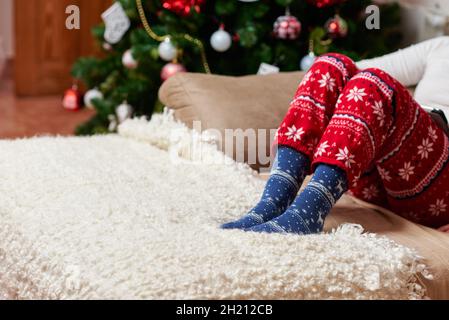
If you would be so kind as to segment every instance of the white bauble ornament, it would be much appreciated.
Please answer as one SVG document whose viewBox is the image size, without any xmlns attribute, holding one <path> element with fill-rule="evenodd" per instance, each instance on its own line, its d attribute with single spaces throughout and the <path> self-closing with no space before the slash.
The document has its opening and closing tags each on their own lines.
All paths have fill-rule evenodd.
<svg viewBox="0 0 449 320">
<path fill-rule="evenodd" d="M 138 65 L 138 63 L 133 57 L 131 49 L 129 49 L 125 51 L 122 58 L 122 62 L 125 67 L 129 69 L 136 69 Z"/>
<path fill-rule="evenodd" d="M 132 116 L 133 112 L 133 107 L 130 105 L 125 101 L 123 103 L 116 107 L 116 112 L 117 118 L 119 123 L 121 123 L 128 119 Z"/>
<path fill-rule="evenodd" d="M 230 34 L 222 28 L 220 28 L 220 29 L 213 33 L 210 40 L 210 43 L 213 49 L 219 52 L 224 52 L 228 50 L 231 47 L 232 43 L 232 38 Z"/>
<path fill-rule="evenodd" d="M 171 61 L 175 59 L 177 55 L 177 51 L 176 47 L 172 44 L 171 39 L 167 37 L 164 41 L 161 42 L 158 48 L 158 51 L 160 58 L 166 61 Z"/>
<path fill-rule="evenodd" d="M 93 89 L 87 91 L 85 95 L 84 96 L 84 102 L 85 106 L 93 110 L 94 106 L 92 102 L 93 99 L 103 99 L 103 95 L 97 88 L 93 88 Z"/>
<path fill-rule="evenodd" d="M 309 53 L 309 54 L 303 57 L 300 63 L 300 67 L 302 71 L 308 71 L 315 61 L 316 57 L 314 53 L 312 52 Z"/>
</svg>

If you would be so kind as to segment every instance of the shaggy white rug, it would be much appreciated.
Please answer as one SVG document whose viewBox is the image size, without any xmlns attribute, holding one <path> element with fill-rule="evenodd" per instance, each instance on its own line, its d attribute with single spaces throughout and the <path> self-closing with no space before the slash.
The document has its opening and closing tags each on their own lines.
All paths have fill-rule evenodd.
<svg viewBox="0 0 449 320">
<path fill-rule="evenodd" d="M 98 136 L 87 138 L 62 138 L 46 137 L 13 141 L 0 141 L 0 296 L 9 299 L 148 299 L 185 298 L 251 299 L 306 298 L 393 299 L 424 298 L 425 290 L 416 283 L 416 275 L 427 272 L 415 253 L 387 239 L 363 233 L 359 226 L 344 225 L 333 233 L 309 236 L 259 234 L 219 230 L 218 225 L 238 217 L 252 206 L 259 196 L 264 184 L 248 168 L 228 160 L 226 164 L 218 164 L 225 157 L 208 144 L 200 143 L 206 137 L 191 133 L 183 125 L 174 122 L 169 114 L 156 116 L 149 123 L 144 120 L 131 120 L 121 126 L 119 135 Z M 202 153 L 202 161 L 186 160 Z M 184 158 L 175 165 L 176 155 Z"/>
</svg>

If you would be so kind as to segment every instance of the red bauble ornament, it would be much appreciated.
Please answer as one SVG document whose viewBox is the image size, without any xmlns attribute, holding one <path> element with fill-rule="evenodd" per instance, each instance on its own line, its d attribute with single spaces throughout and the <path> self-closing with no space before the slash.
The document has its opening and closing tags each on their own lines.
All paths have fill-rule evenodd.
<svg viewBox="0 0 449 320">
<path fill-rule="evenodd" d="M 186 72 L 186 68 L 181 64 L 172 62 L 173 63 L 169 63 L 164 66 L 161 71 L 161 78 L 163 82 L 172 76 L 180 72 Z"/>
<path fill-rule="evenodd" d="M 307 0 L 309 3 L 319 8 L 322 8 L 335 5 L 342 3 L 347 0 Z"/>
<path fill-rule="evenodd" d="M 82 104 L 82 96 L 78 89 L 77 85 L 73 85 L 70 89 L 66 90 L 63 97 L 62 105 L 65 109 L 73 111 L 79 110 L 81 108 Z"/>
<path fill-rule="evenodd" d="M 325 29 L 326 29 L 330 37 L 335 38 L 339 38 L 344 37 L 347 35 L 348 31 L 348 26 L 346 21 L 337 14 L 332 18 L 327 21 L 325 25 Z"/>
<path fill-rule="evenodd" d="M 287 11 L 286 15 L 278 17 L 275 22 L 273 32 L 276 38 L 283 39 L 288 39 L 292 40 L 297 39 L 301 31 L 301 24 L 299 20 L 295 17 L 290 15 L 288 11 Z"/>
<path fill-rule="evenodd" d="M 166 0 L 162 1 L 162 3 L 163 8 L 164 8 L 182 16 L 188 16 L 190 13 L 192 9 L 199 13 L 201 10 L 201 5 L 206 1 L 204 0 Z"/>
</svg>

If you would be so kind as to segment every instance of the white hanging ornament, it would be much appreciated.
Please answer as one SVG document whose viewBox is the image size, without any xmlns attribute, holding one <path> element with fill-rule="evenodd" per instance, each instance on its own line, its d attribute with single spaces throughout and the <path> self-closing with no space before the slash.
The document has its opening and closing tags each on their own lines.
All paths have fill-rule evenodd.
<svg viewBox="0 0 449 320">
<path fill-rule="evenodd" d="M 116 107 L 116 112 L 117 118 L 119 123 L 121 123 L 128 119 L 132 116 L 133 112 L 133 107 L 130 105 L 125 101 L 123 103 Z"/>
<path fill-rule="evenodd" d="M 259 75 L 263 75 L 279 73 L 280 69 L 278 66 L 277 68 L 277 66 L 262 62 L 259 67 L 257 74 Z"/>
<path fill-rule="evenodd" d="M 228 50 L 231 47 L 232 43 L 232 38 L 230 34 L 226 31 L 224 30 L 224 26 L 220 26 L 219 30 L 218 30 L 212 34 L 210 41 L 210 43 L 213 49 L 219 52 L 224 52 Z"/>
<path fill-rule="evenodd" d="M 135 69 L 138 67 L 138 63 L 133 57 L 131 49 L 129 49 L 125 51 L 122 58 L 122 62 L 125 67 L 129 69 Z"/>
<path fill-rule="evenodd" d="M 93 109 L 94 107 L 93 103 L 92 102 L 93 99 L 103 99 L 103 95 L 101 91 L 100 92 L 97 88 L 93 88 L 93 89 L 87 91 L 85 95 L 84 96 L 84 103 L 87 108 Z"/>
<path fill-rule="evenodd" d="M 310 53 L 302 58 L 300 63 L 300 67 L 302 71 L 308 71 L 313 64 L 316 58 L 315 54 L 312 52 L 310 52 Z"/>
<path fill-rule="evenodd" d="M 166 61 L 170 61 L 174 60 L 177 56 L 177 48 L 174 46 L 169 37 L 166 37 L 160 44 L 158 48 L 158 51 L 160 58 Z"/>
<path fill-rule="evenodd" d="M 108 116 L 109 123 L 108 130 L 111 132 L 117 131 L 116 130 L 118 126 L 117 120 L 115 116 L 111 114 L 111 115 Z"/>
<path fill-rule="evenodd" d="M 131 26 L 131 22 L 120 2 L 116 1 L 109 9 L 107 9 L 101 16 L 105 24 L 105 29 L 104 38 L 107 42 L 111 44 L 115 44 L 120 41 Z"/>
<path fill-rule="evenodd" d="M 313 40 L 310 40 L 309 43 L 309 51 L 308 55 L 304 56 L 301 60 L 300 65 L 300 69 L 303 71 L 308 71 L 316 60 L 316 56 L 314 53 L 314 44 Z"/>
</svg>

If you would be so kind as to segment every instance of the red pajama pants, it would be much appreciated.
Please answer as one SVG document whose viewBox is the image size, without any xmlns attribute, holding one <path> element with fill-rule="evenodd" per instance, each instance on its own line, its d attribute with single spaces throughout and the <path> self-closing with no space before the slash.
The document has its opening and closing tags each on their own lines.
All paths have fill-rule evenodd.
<svg viewBox="0 0 449 320">
<path fill-rule="evenodd" d="M 300 84 L 286 116 L 277 132 L 276 139 L 277 144 L 291 147 L 307 155 L 312 161 L 312 171 L 318 162 L 337 166 L 345 171 L 350 185 L 350 191 L 355 197 L 384 207 L 410 220 L 432 227 L 439 227 L 449 223 L 449 139 L 427 113 L 419 105 L 402 85 L 388 74 L 378 69 L 358 70 L 352 60 L 341 54 L 328 54 L 318 58 Z"/>
</svg>

